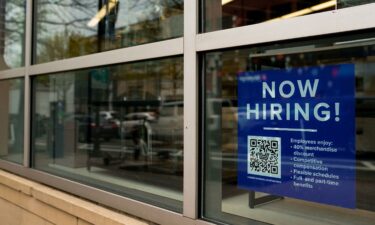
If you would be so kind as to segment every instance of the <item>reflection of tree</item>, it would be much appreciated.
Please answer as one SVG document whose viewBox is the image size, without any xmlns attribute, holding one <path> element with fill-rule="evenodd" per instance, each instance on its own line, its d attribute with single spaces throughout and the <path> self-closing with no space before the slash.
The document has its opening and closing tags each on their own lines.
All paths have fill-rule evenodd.
<svg viewBox="0 0 375 225">
<path fill-rule="evenodd" d="M 46 1 L 36 1 L 37 9 L 37 26 L 38 33 L 49 32 L 48 25 L 52 25 L 59 26 L 71 29 L 75 28 L 87 30 L 92 32 L 96 29 L 92 29 L 86 26 L 87 21 L 94 15 L 97 9 L 97 5 L 96 1 L 90 0 L 67 0 L 55 1 L 50 0 Z"/>
<path fill-rule="evenodd" d="M 174 58 L 163 59 L 122 65 L 117 68 L 117 75 L 113 77 L 117 84 L 114 91 L 117 99 L 121 101 L 125 97 L 129 100 L 141 99 L 146 100 L 178 100 L 182 99 L 183 89 L 182 57 L 176 57 Z"/>
<path fill-rule="evenodd" d="M 56 34 L 47 40 L 41 40 L 40 43 L 43 43 L 43 47 L 44 47 L 41 51 L 42 53 L 40 54 L 41 56 L 40 60 L 42 61 L 45 59 L 44 58 L 48 60 L 55 59 L 59 59 L 64 58 L 65 54 L 65 46 L 63 45 L 65 36 L 60 34 Z"/>
<path fill-rule="evenodd" d="M 79 40 L 84 40 L 86 36 L 94 34 L 95 30 L 85 25 L 87 22 L 97 10 L 95 1 L 89 0 L 63 0 L 59 1 L 51 0 L 41 0 L 36 2 L 36 13 L 35 17 L 36 21 L 36 26 L 35 39 L 37 42 L 37 47 L 36 51 L 37 57 L 33 57 L 36 62 L 42 62 L 66 58 L 74 56 L 78 56 L 77 51 L 83 48 L 74 44 Z M 90 51 L 85 54 L 93 52 Z"/>
<path fill-rule="evenodd" d="M 182 18 L 183 0 L 120 0 L 114 9 L 107 13 L 105 17 L 101 19 L 97 27 L 89 27 L 88 23 L 96 14 L 100 8 L 105 6 L 109 0 L 40 0 L 36 3 L 36 18 L 37 62 L 42 62 L 82 55 L 108 50 L 157 41 L 182 35 Z M 179 17 L 180 22 L 176 22 L 175 17 Z M 179 25 L 173 27 L 173 24 Z M 173 30 L 181 30 L 177 32 Z"/>
<path fill-rule="evenodd" d="M 89 54 L 90 53 L 95 53 L 93 46 L 95 46 L 96 40 L 93 38 L 87 37 L 79 33 L 71 32 L 70 31 L 68 35 L 64 32 L 54 33 L 54 36 L 49 37 L 46 39 L 39 40 L 40 47 L 38 61 L 43 62 L 53 60 L 63 59 L 63 58 L 80 56 L 83 53 Z"/>
<path fill-rule="evenodd" d="M 17 0 L 7 1 L 1 0 L 0 3 L 0 53 L 1 57 L 0 62 L 0 69 L 5 69 L 11 67 L 15 67 L 23 65 L 24 37 L 25 11 L 25 5 L 26 1 L 21 0 Z"/>
<path fill-rule="evenodd" d="M 1 56 L 0 69 L 2 69 L 6 67 L 6 66 L 3 56 L 4 58 L 5 40 L 5 6 L 6 2 L 4 1 L 0 1 L 0 54 Z"/>
</svg>

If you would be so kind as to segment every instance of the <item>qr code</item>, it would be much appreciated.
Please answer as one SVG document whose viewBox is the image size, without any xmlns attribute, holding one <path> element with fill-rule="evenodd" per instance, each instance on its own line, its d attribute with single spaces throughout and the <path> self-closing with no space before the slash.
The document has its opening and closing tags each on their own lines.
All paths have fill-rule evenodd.
<svg viewBox="0 0 375 225">
<path fill-rule="evenodd" d="M 249 175 L 250 174 L 263 176 L 277 178 L 281 178 L 281 138 L 277 137 L 250 136 L 248 136 L 248 162 L 247 160 L 248 167 L 247 171 Z"/>
</svg>

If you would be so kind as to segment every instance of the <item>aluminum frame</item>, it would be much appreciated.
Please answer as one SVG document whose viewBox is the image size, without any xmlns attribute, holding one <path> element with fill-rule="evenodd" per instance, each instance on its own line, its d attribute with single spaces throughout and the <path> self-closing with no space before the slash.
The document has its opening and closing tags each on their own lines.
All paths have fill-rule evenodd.
<svg viewBox="0 0 375 225">
<path fill-rule="evenodd" d="M 108 65 L 120 63 L 125 63 L 170 56 L 183 55 L 183 38 L 177 38 L 168 40 L 131 47 L 98 53 L 77 57 L 33 65 L 30 66 L 28 71 L 31 76 L 43 74 L 74 70 Z"/>
<path fill-rule="evenodd" d="M 184 3 L 184 158 L 183 191 L 184 198 L 183 199 L 183 215 L 194 219 L 198 219 L 198 179 L 199 175 L 198 166 L 198 105 L 198 80 L 197 55 L 195 45 L 195 37 L 198 31 L 198 18 L 197 20 L 198 12 L 198 0 L 185 0 Z"/>
<path fill-rule="evenodd" d="M 22 68 L 18 68 L 6 70 L 0 71 L 0 80 L 4 80 L 16 78 L 23 78 L 25 74 L 25 67 L 20 67 Z"/>
<path fill-rule="evenodd" d="M 33 46 L 32 41 L 32 27 L 33 23 L 32 22 L 33 14 L 32 10 L 34 1 L 26 1 L 26 19 L 25 42 L 25 64 L 24 87 L 24 143 L 24 158 L 23 163 L 24 167 L 30 167 L 30 161 L 31 149 L 30 145 L 31 141 L 30 142 L 31 136 L 30 132 L 31 122 L 31 116 L 30 118 L 31 110 L 31 91 L 30 72 L 29 70 L 31 62 L 32 46 Z"/>
<path fill-rule="evenodd" d="M 184 0 L 184 33 L 183 37 L 147 44 L 88 55 L 35 65 L 31 65 L 32 43 L 32 23 L 33 14 L 32 9 L 34 1 L 28 0 L 26 7 L 25 57 L 25 67 L 0 71 L 0 80 L 15 78 L 25 78 L 25 86 L 24 164 L 20 165 L 0 160 L 0 168 L 62 190 L 123 211 L 130 214 L 161 224 L 194 224 L 205 225 L 212 224 L 199 219 L 198 204 L 199 191 L 198 182 L 200 176 L 198 157 L 199 148 L 198 125 L 199 118 L 198 111 L 198 82 L 199 78 L 197 54 L 201 52 L 227 48 L 313 36 L 375 28 L 375 3 L 358 6 L 294 18 L 270 23 L 263 23 L 207 33 L 197 34 L 199 21 L 198 6 L 199 0 Z M 99 66 L 172 56 L 183 55 L 184 59 L 184 140 L 183 214 L 180 214 L 79 183 L 30 168 L 30 113 L 31 103 L 30 98 L 31 94 L 30 77 L 42 74 L 73 70 Z"/>
<path fill-rule="evenodd" d="M 201 34 L 196 37 L 196 50 L 200 52 L 233 47 L 237 47 L 255 44 L 280 41 L 299 38 L 338 33 L 373 28 L 375 27 L 375 3 L 372 3 L 353 7 L 330 11 L 320 13 L 271 22 L 266 22 L 253 25 Z"/>
</svg>

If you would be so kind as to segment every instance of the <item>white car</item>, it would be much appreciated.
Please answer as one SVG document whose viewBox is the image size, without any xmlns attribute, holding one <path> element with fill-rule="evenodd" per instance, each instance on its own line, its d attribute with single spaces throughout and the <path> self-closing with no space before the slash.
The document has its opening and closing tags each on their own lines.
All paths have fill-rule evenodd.
<svg viewBox="0 0 375 225">
<path fill-rule="evenodd" d="M 122 138 L 128 138 L 132 137 L 133 134 L 136 129 L 140 129 L 142 127 L 147 127 L 150 122 L 152 122 L 156 120 L 155 113 L 153 112 L 133 112 L 135 113 L 130 113 L 125 116 L 124 119 L 121 124 L 121 134 Z"/>
</svg>

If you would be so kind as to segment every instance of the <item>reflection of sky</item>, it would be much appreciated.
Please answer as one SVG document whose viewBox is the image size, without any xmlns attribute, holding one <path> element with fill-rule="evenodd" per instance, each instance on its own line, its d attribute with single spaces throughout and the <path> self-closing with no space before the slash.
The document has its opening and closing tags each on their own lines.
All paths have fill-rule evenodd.
<svg viewBox="0 0 375 225">
<path fill-rule="evenodd" d="M 96 34 L 98 27 L 90 28 L 86 25 L 96 14 L 98 11 L 98 0 L 85 0 L 81 1 L 67 0 L 59 1 L 51 0 L 47 0 L 48 3 L 42 6 L 39 6 L 39 10 L 43 9 L 47 12 L 45 16 L 41 15 L 39 17 L 39 21 L 48 21 L 43 23 L 44 31 L 44 35 L 50 36 L 51 33 L 60 32 L 64 32 L 68 30 L 78 32 L 86 36 Z M 124 27 L 144 21 L 151 20 L 161 17 L 167 5 L 173 6 L 175 2 L 182 2 L 182 0 L 119 0 L 119 6 L 118 15 L 116 23 L 116 28 Z M 37 34 L 44 36 L 40 32 Z"/>
<path fill-rule="evenodd" d="M 68 35 L 73 32 L 85 36 L 92 36 L 97 34 L 97 27 L 91 28 L 86 25 L 95 16 L 98 11 L 98 0 L 39 0 L 38 15 L 38 39 L 41 40 L 53 36 L 57 33 L 69 32 L 65 34 Z M 182 4 L 182 0 L 119 0 L 119 6 L 116 24 L 116 28 L 122 28 L 148 20 L 153 20 L 162 16 L 167 7 L 173 7 L 177 3 Z M 6 38 L 4 59 L 7 65 L 11 68 L 20 66 L 23 61 L 23 49 L 24 27 L 19 23 L 13 23 L 16 21 L 23 21 L 25 17 L 25 7 L 21 2 L 13 3 L 17 1 L 6 1 L 6 28 L 14 31 L 8 32 Z"/>
<path fill-rule="evenodd" d="M 20 67 L 23 61 L 23 48 L 22 46 L 24 34 L 24 28 L 25 8 L 18 6 L 21 4 L 15 4 L 11 1 L 7 1 L 6 4 L 6 11 L 5 9 L 6 14 L 5 16 L 6 24 L 5 24 L 7 32 L 6 31 L 4 54 L 4 59 L 6 64 L 11 68 Z"/>
<path fill-rule="evenodd" d="M 89 0 L 84 0 L 79 2 L 72 0 L 65 0 L 59 1 L 51 0 L 47 0 L 46 4 L 38 4 L 38 12 L 39 10 L 38 20 L 43 26 L 44 32 L 38 32 L 39 38 L 45 35 L 49 36 L 53 33 L 69 31 L 73 30 L 86 35 L 90 35 L 94 34 L 97 30 L 89 29 L 86 25 L 87 21 L 89 20 L 91 15 L 95 15 L 97 8 L 97 1 Z M 39 0 L 38 3 L 46 1 Z"/>
</svg>

